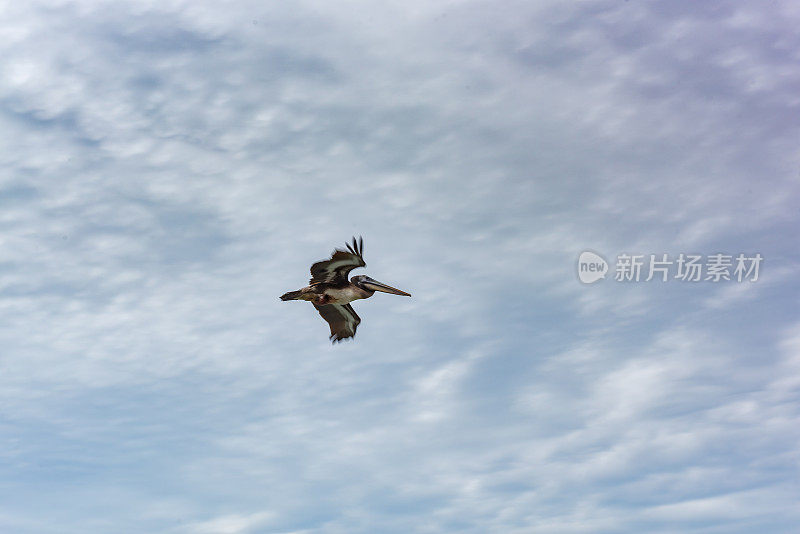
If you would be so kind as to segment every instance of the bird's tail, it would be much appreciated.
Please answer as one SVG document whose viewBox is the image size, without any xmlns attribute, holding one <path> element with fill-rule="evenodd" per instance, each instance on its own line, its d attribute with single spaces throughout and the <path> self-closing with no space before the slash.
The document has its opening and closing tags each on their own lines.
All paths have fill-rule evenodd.
<svg viewBox="0 0 800 534">
<path fill-rule="evenodd" d="M 294 300 L 298 298 L 301 294 L 303 292 L 299 290 L 297 291 L 291 291 L 286 293 L 279 298 L 283 301 Z"/>
</svg>

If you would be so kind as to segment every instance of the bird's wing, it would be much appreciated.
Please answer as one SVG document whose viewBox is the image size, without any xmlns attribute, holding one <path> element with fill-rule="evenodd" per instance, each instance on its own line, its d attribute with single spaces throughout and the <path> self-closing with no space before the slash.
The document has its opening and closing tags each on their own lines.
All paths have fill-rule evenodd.
<svg viewBox="0 0 800 534">
<path fill-rule="evenodd" d="M 320 306 L 313 304 L 324 320 L 328 322 L 330 327 L 331 333 L 330 339 L 335 342 L 355 336 L 357 327 L 362 322 L 350 304 L 329 304 Z"/>
<path fill-rule="evenodd" d="M 348 282 L 348 275 L 351 270 L 367 265 L 362 258 L 363 248 L 363 240 L 361 237 L 357 242 L 354 237 L 352 245 L 347 244 L 347 251 L 336 249 L 333 253 L 331 259 L 314 263 L 311 267 L 311 275 L 310 284 L 323 283 L 345 284 Z"/>
</svg>

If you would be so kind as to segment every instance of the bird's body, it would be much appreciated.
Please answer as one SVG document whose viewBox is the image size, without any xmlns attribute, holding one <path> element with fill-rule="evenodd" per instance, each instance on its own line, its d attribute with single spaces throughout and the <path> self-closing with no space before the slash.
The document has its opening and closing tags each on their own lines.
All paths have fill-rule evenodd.
<svg viewBox="0 0 800 534">
<path fill-rule="evenodd" d="M 365 275 L 355 276 L 348 281 L 347 276 L 351 270 L 366 265 L 363 259 L 363 238 L 357 242 L 354 237 L 352 245 L 347 244 L 347 251 L 336 249 L 329 260 L 321 261 L 312 265 L 311 270 L 312 277 L 308 286 L 296 291 L 288 292 L 281 296 L 281 300 L 303 300 L 312 302 L 319 313 L 330 325 L 332 341 L 340 341 L 354 336 L 360 319 L 349 303 L 356 300 L 369 298 L 377 291 L 406 296 L 410 294 L 377 281 Z"/>
<path fill-rule="evenodd" d="M 281 297 L 284 300 L 304 300 L 312 302 L 317 305 L 336 304 L 346 304 L 359 299 L 364 299 L 370 297 L 374 292 L 367 291 L 349 282 L 344 286 L 338 286 L 327 283 L 312 284 L 296 292 L 291 292 Z M 288 295 L 292 298 L 283 298 Z"/>
</svg>

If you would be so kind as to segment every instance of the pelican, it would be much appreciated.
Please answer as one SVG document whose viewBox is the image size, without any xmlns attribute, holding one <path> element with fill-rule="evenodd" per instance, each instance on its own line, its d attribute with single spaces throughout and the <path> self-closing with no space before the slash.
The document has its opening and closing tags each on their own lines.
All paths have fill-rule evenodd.
<svg viewBox="0 0 800 534">
<path fill-rule="evenodd" d="M 311 278 L 308 286 L 296 291 L 289 291 L 279 298 L 284 301 L 293 300 L 310 301 L 325 321 L 329 324 L 331 333 L 330 338 L 332 342 L 339 342 L 345 339 L 354 337 L 361 320 L 349 303 L 355 300 L 369 298 L 377 291 L 411 297 L 408 293 L 375 280 L 365 275 L 354 276 L 348 282 L 348 275 L 353 269 L 366 266 L 363 256 L 363 238 L 359 237 L 357 242 L 354 236 L 352 244 L 346 244 L 347 250 L 335 249 L 330 259 L 314 263 L 311 267 Z"/>
</svg>

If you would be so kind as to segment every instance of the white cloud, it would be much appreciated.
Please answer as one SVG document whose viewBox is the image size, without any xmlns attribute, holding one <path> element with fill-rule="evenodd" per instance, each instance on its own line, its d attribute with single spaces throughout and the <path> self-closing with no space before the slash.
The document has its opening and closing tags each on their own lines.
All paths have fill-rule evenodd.
<svg viewBox="0 0 800 534">
<path fill-rule="evenodd" d="M 436 5 L 301 2 L 268 6 L 182 2 L 159 3 L 44 2 L 5 6 L 0 29 L 0 132 L 0 419 L 4 472 L 0 524 L 17 532 L 282 532 L 668 532 L 679 515 L 682 532 L 784 530 L 793 522 L 791 481 L 796 477 L 796 289 L 793 279 L 798 195 L 796 142 L 796 14 L 789 2 L 764 8 L 686 3 L 495 4 L 462 1 Z M 353 234 L 365 234 L 368 272 L 415 294 L 410 301 L 383 295 L 355 305 L 363 320 L 354 343 L 329 347 L 326 326 L 306 303 L 280 303 L 276 296 L 305 283 L 308 266 Z M 762 252 L 765 279 L 753 285 L 578 284 L 573 267 L 578 254 L 589 247 L 603 253 Z M 736 507 L 736 525 L 723 512 Z"/>
<path fill-rule="evenodd" d="M 198 534 L 243 534 L 250 532 L 254 529 L 263 527 L 265 523 L 270 519 L 272 514 L 266 513 L 256 513 L 247 515 L 239 515 L 235 514 L 217 517 L 204 521 L 193 524 L 187 527 L 187 531 Z"/>
</svg>

